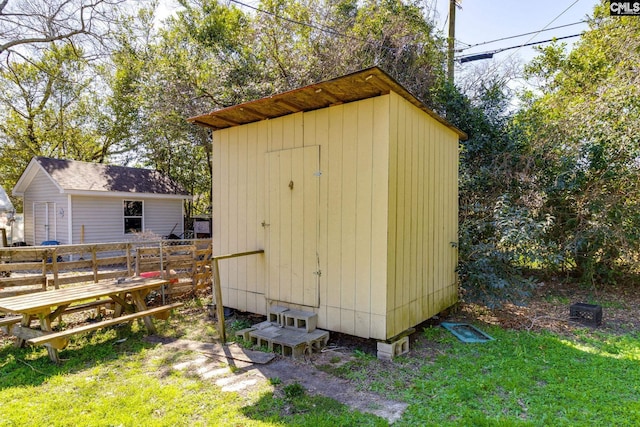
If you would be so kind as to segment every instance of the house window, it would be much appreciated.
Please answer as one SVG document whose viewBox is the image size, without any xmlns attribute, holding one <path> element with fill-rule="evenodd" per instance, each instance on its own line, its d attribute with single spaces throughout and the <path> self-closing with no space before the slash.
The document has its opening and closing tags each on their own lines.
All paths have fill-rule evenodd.
<svg viewBox="0 0 640 427">
<path fill-rule="evenodd" d="M 143 201 L 136 201 L 124 200 L 124 233 L 127 234 L 137 232 L 142 232 L 143 228 Z"/>
</svg>

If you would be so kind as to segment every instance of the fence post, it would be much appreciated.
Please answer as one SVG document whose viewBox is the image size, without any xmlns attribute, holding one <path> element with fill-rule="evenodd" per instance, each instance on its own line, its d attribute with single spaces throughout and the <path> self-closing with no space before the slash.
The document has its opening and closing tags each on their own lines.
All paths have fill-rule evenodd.
<svg viewBox="0 0 640 427">
<path fill-rule="evenodd" d="M 55 249 L 47 251 L 45 251 L 45 260 L 47 257 L 47 253 L 49 254 L 51 261 L 52 269 L 54 277 L 54 285 L 55 289 L 59 289 L 59 270 L 57 260 L 57 253 Z"/>
<path fill-rule="evenodd" d="M 91 247 L 92 265 L 94 277 L 94 282 L 98 284 L 98 273 L 97 252 L 97 248 L 94 246 Z"/>
<path fill-rule="evenodd" d="M 133 276 L 132 266 L 131 257 L 131 243 L 127 242 L 126 247 L 127 268 L 127 275 L 129 276 Z"/>
</svg>

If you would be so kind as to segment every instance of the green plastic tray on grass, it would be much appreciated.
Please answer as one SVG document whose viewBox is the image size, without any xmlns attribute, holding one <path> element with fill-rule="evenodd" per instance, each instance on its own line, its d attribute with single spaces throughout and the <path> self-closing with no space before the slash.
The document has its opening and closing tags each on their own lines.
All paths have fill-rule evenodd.
<svg viewBox="0 0 640 427">
<path fill-rule="evenodd" d="M 490 341 L 495 339 L 472 325 L 465 323 L 458 323 L 444 322 L 440 325 L 449 331 L 461 341 L 467 343 L 480 343 Z"/>
</svg>

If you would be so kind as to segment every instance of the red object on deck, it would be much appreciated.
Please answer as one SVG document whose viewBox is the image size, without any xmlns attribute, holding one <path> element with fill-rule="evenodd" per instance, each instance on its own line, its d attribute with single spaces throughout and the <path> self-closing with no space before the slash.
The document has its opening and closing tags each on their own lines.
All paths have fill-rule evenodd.
<svg viewBox="0 0 640 427">
<path fill-rule="evenodd" d="M 140 273 L 140 277 L 147 278 L 162 278 L 162 272 L 158 271 L 150 271 L 152 272 L 148 272 Z M 172 278 L 168 281 L 172 284 L 176 284 L 180 281 L 179 280 L 178 278 Z"/>
</svg>

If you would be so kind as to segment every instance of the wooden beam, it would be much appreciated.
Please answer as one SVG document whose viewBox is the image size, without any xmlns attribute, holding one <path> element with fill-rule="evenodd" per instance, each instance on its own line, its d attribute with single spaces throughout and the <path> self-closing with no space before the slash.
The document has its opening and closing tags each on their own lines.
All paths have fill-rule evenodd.
<svg viewBox="0 0 640 427">
<path fill-rule="evenodd" d="M 209 123 L 201 121 L 202 120 L 194 120 L 192 123 L 215 130 L 223 129 L 219 126 L 215 126 Z"/>
<path fill-rule="evenodd" d="M 242 123 L 234 121 L 233 120 L 224 118 L 220 116 L 215 116 L 215 120 L 219 120 L 232 126 L 237 126 L 241 124 L 243 124 Z"/>
<path fill-rule="evenodd" d="M 264 253 L 264 250 L 261 249 L 259 250 L 252 251 L 237 253 L 223 255 L 215 256 L 212 258 L 218 260 L 222 259 L 226 259 L 244 256 L 256 254 Z"/>
<path fill-rule="evenodd" d="M 278 104 L 281 105 L 286 109 L 293 113 L 296 113 L 302 111 L 303 109 L 294 103 L 290 101 L 283 99 L 278 99 L 274 101 Z"/>
<path fill-rule="evenodd" d="M 327 90 L 322 88 L 317 88 L 316 90 L 315 88 L 315 93 L 319 96 L 329 101 L 333 104 L 341 104 L 344 102 L 343 101 Z"/>
<path fill-rule="evenodd" d="M 67 305 L 62 305 L 57 307 L 54 311 L 47 316 L 46 316 L 49 321 L 53 321 L 56 317 L 61 316 L 62 313 L 66 310 L 69 305 L 70 304 L 65 304 Z"/>
<path fill-rule="evenodd" d="M 262 120 L 269 118 L 268 116 L 258 112 L 255 110 L 251 108 L 247 107 L 242 107 L 241 106 L 240 111 L 246 112 Z"/>
<path fill-rule="evenodd" d="M 390 88 L 382 82 L 380 80 L 376 75 L 372 74 L 370 74 L 365 78 L 365 82 L 369 83 L 370 84 L 379 90 L 381 95 L 383 94 L 387 94 L 390 92 Z"/>
<path fill-rule="evenodd" d="M 222 296 L 221 284 L 218 261 L 221 259 L 226 259 L 250 255 L 264 253 L 264 250 L 260 249 L 261 250 L 250 251 L 217 256 L 212 257 L 213 283 L 212 282 L 216 308 L 216 313 L 218 321 L 218 330 L 222 344 L 226 343 L 226 335 L 223 303 Z"/>
</svg>

